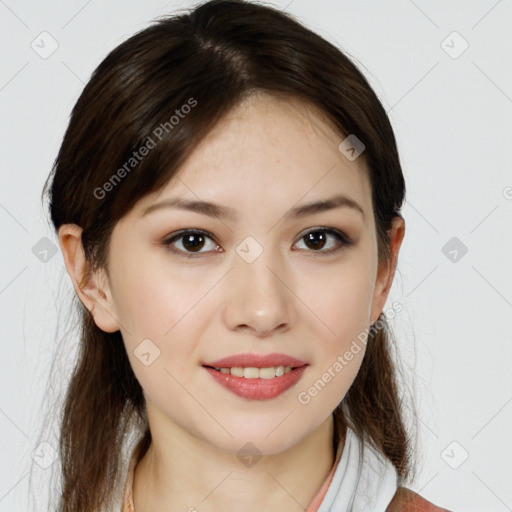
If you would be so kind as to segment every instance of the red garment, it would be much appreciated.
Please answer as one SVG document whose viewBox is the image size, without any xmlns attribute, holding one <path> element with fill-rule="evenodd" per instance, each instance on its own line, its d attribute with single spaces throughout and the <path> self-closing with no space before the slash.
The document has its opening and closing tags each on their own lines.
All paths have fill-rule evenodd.
<svg viewBox="0 0 512 512">
<path fill-rule="evenodd" d="M 436 506 L 413 491 L 402 487 L 399 487 L 392 501 L 386 510 L 386 512 L 450 512 L 446 509 L 442 508 Z"/>
</svg>

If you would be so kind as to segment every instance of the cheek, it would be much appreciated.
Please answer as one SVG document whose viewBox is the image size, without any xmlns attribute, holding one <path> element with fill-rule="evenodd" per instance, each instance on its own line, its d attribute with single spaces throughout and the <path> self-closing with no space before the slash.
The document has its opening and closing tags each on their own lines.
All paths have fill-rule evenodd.
<svg viewBox="0 0 512 512">
<path fill-rule="evenodd" d="M 148 339 L 152 342 L 145 342 L 150 352 L 158 353 L 158 357 L 152 365 L 152 372 L 146 375 L 143 366 L 139 374 L 141 383 L 154 379 L 155 374 L 169 371 L 182 381 L 188 379 L 190 367 L 195 365 L 200 356 L 196 353 L 198 342 L 217 309 L 211 306 L 211 290 L 219 279 L 214 273 L 205 271 L 201 276 L 197 269 L 184 269 L 176 266 L 172 267 L 158 256 L 154 258 L 131 259 L 122 268 L 124 278 L 118 275 L 115 288 L 116 292 L 116 310 L 123 326 L 121 332 L 134 369 L 141 366 L 136 356 L 143 341 Z"/>
<path fill-rule="evenodd" d="M 372 265 L 362 257 L 358 257 L 358 253 L 354 253 L 354 256 L 334 268 L 326 268 L 321 272 L 309 273 L 309 277 L 303 281 L 301 296 L 306 298 L 305 302 L 318 321 L 319 328 L 325 341 L 326 351 L 330 352 L 341 349 L 350 338 L 356 336 L 368 326 L 370 318 L 373 295 L 372 270 Z"/>
<path fill-rule="evenodd" d="M 313 408 L 323 415 L 330 414 L 344 398 L 352 384 L 359 370 L 365 353 L 366 343 L 356 337 L 347 336 L 347 338 L 337 338 L 337 342 L 322 354 L 322 358 L 310 368 L 309 378 L 305 380 L 297 395 L 297 399 L 300 404 Z"/>
<path fill-rule="evenodd" d="M 318 318 L 315 322 L 317 326 L 317 342 L 315 358 L 316 362 L 311 368 L 309 379 L 301 387 L 302 396 L 298 396 L 298 401 L 303 404 L 314 402 L 319 409 L 331 411 L 339 404 L 352 384 L 358 372 L 364 356 L 369 325 L 373 290 L 371 264 L 360 257 L 357 262 L 355 257 L 327 276 L 316 275 L 314 279 L 309 280 L 309 297 L 315 297 L 311 309 Z"/>
<path fill-rule="evenodd" d="M 130 269 L 122 268 L 124 277 L 117 276 L 115 290 L 116 312 L 122 325 L 121 331 L 129 360 L 136 377 L 145 392 L 152 402 L 164 404 L 168 402 L 171 395 L 174 403 L 179 402 L 184 393 L 179 383 L 186 387 L 190 387 L 188 381 L 191 377 L 189 364 L 196 360 L 196 340 L 200 339 L 200 324 L 197 320 L 197 314 L 201 309 L 200 299 L 208 289 L 208 282 L 202 286 L 192 287 L 186 276 L 176 274 L 163 276 L 162 267 L 149 263 L 141 264 Z"/>
<path fill-rule="evenodd" d="M 151 259 L 147 257 L 142 259 L 132 258 L 124 262 L 122 274 L 116 276 L 115 296 L 116 311 L 127 335 L 135 344 L 139 339 L 148 338 L 154 339 L 164 344 L 168 341 L 175 329 L 188 319 L 201 299 L 211 285 L 208 279 L 198 279 L 196 274 L 195 279 L 185 273 L 162 263 L 159 258 Z"/>
</svg>

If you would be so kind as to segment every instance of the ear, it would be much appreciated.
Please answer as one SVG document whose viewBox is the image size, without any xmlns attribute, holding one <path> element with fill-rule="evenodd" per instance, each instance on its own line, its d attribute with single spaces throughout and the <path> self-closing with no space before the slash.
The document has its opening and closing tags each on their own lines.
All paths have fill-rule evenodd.
<svg viewBox="0 0 512 512">
<path fill-rule="evenodd" d="M 59 242 L 66 268 L 79 298 L 92 315 L 97 326 L 105 332 L 114 332 L 120 329 L 120 325 L 116 318 L 114 303 L 112 299 L 108 277 L 104 269 L 91 271 L 89 263 L 86 259 L 81 240 L 82 228 L 74 224 L 64 224 L 59 228 L 58 233 Z"/>
<path fill-rule="evenodd" d="M 391 254 L 388 262 L 382 264 L 378 270 L 377 275 L 370 319 L 371 324 L 376 322 L 384 307 L 392 284 L 398 258 L 398 254 L 405 234 L 405 222 L 402 216 L 395 216 L 392 221 L 392 225 L 388 233 L 390 238 Z"/>
</svg>

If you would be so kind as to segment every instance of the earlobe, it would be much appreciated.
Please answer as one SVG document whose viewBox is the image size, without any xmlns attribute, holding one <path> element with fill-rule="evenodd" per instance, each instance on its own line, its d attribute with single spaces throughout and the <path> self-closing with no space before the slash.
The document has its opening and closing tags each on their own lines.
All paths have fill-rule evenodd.
<svg viewBox="0 0 512 512">
<path fill-rule="evenodd" d="M 370 322 L 372 325 L 378 319 L 383 309 L 392 285 L 397 263 L 399 251 L 405 234 L 405 222 L 402 216 L 398 215 L 393 218 L 391 228 L 389 232 L 391 254 L 388 262 L 378 270 L 372 307 Z"/>
<path fill-rule="evenodd" d="M 120 329 L 119 324 L 116 318 L 115 309 L 111 294 L 107 277 L 103 269 L 92 271 L 89 263 L 86 259 L 81 240 L 82 228 L 75 224 L 64 224 L 59 228 L 58 233 L 59 242 L 66 268 L 78 296 L 86 309 L 90 311 L 97 326 L 105 332 L 114 332 Z"/>
</svg>

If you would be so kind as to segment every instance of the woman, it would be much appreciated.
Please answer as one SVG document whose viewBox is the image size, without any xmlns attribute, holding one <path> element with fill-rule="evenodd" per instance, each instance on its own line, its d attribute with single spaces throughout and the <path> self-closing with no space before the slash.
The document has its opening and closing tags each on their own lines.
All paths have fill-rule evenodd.
<svg viewBox="0 0 512 512">
<path fill-rule="evenodd" d="M 338 49 L 279 10 L 237 0 L 213 0 L 179 16 L 163 18 L 116 47 L 97 68 L 75 106 L 47 186 L 52 220 L 82 315 L 81 352 L 68 389 L 61 429 L 62 491 L 58 511 L 122 510 L 139 512 L 169 510 L 328 511 L 441 510 L 404 487 L 415 469 L 397 386 L 386 319 L 395 309 L 384 311 L 405 229 L 400 210 L 406 192 L 394 136 L 384 109 L 362 74 Z"/>
</svg>

